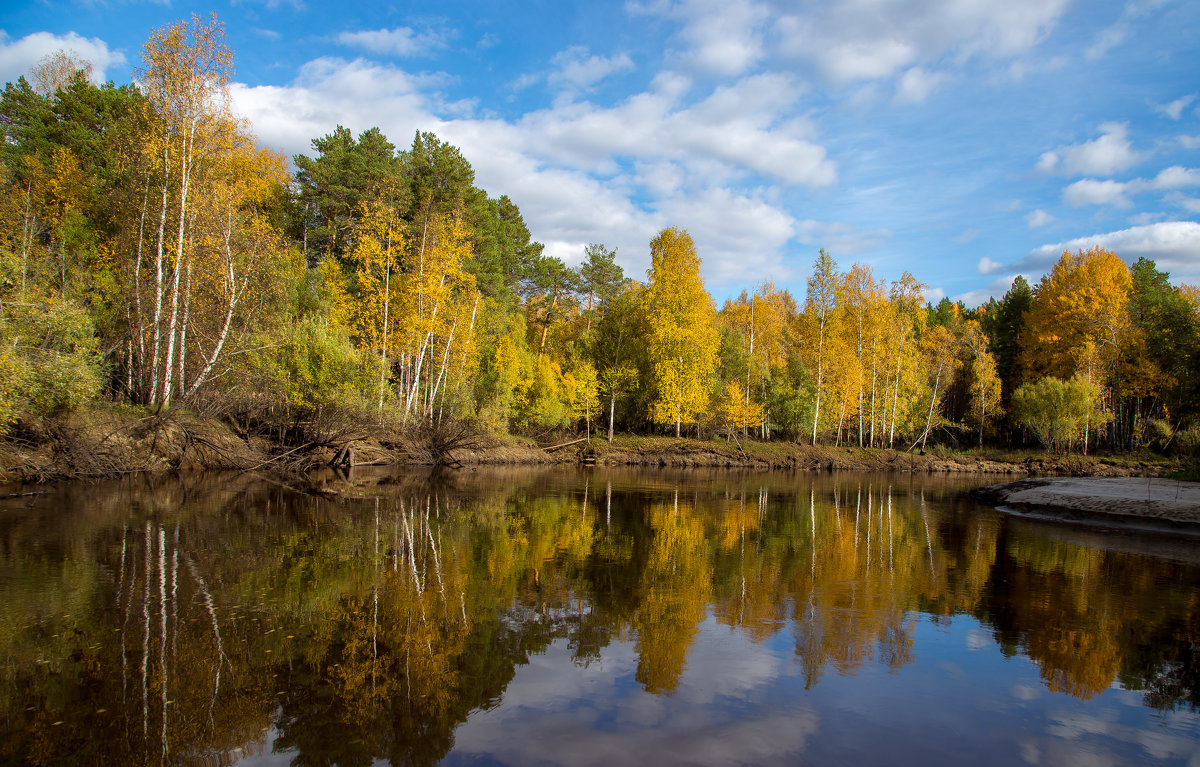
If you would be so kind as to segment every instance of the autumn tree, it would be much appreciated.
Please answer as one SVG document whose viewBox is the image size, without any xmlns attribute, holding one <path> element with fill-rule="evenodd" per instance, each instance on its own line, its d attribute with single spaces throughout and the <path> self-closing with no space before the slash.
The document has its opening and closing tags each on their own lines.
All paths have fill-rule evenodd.
<svg viewBox="0 0 1200 767">
<path fill-rule="evenodd" d="M 995 358 L 989 350 L 987 338 L 976 320 L 968 320 L 964 323 L 961 337 L 963 350 L 966 357 L 965 366 L 968 372 L 971 404 L 971 419 L 979 425 L 979 444 L 982 448 L 985 426 L 1003 413 L 1000 407 L 1001 393 L 1001 383 L 997 374 Z"/>
<path fill-rule="evenodd" d="M 691 238 L 686 231 L 673 227 L 662 230 L 651 242 L 651 265 L 647 290 L 648 314 L 648 349 L 655 389 L 651 418 L 659 424 L 674 423 L 676 436 L 680 436 L 682 422 L 694 420 L 707 407 L 709 379 L 716 365 L 716 352 L 719 339 L 715 325 L 715 304 L 704 287 L 700 267 L 701 263 Z"/>
<path fill-rule="evenodd" d="M 153 139 L 160 161 L 159 167 L 161 194 L 154 249 L 154 272 L 150 404 L 169 405 L 174 391 L 173 379 L 178 365 L 178 328 L 182 304 L 182 278 L 187 268 L 187 229 L 191 220 L 189 203 L 193 178 L 204 162 L 203 140 L 220 132 L 227 123 L 228 86 L 232 70 L 232 52 L 225 43 L 223 26 L 214 15 L 206 22 L 194 14 L 190 24 L 181 22 L 156 30 L 144 47 L 140 80 L 157 118 L 158 131 Z M 174 234 L 166 232 L 170 223 Z"/>
<path fill-rule="evenodd" d="M 600 390 L 608 398 L 608 442 L 612 441 L 614 431 L 618 400 L 638 387 L 640 369 L 646 366 L 647 315 L 646 288 L 631 278 L 625 281 L 618 292 L 609 300 L 596 328 L 591 346 L 591 355 L 598 373 Z"/>
<path fill-rule="evenodd" d="M 830 324 L 837 306 L 839 278 L 836 261 L 821 248 L 807 284 L 807 292 L 804 316 L 809 325 L 816 344 L 815 355 L 815 401 L 813 414 L 812 445 L 816 444 L 820 413 L 821 399 L 826 379 L 826 340 L 829 334 Z"/>
<path fill-rule="evenodd" d="M 1101 386 L 1114 409 L 1119 407 L 1120 393 L 1119 364 L 1123 347 L 1131 342 L 1132 328 L 1128 311 L 1131 276 L 1125 263 L 1110 251 L 1095 248 L 1074 253 L 1065 252 L 1049 273 L 1043 277 L 1036 289 L 1027 322 L 1030 337 L 1025 356 L 1028 369 L 1034 374 L 1050 375 L 1065 379 L 1077 374 Z M 1085 451 L 1090 428 L 1085 425 L 1084 436 Z"/>
</svg>

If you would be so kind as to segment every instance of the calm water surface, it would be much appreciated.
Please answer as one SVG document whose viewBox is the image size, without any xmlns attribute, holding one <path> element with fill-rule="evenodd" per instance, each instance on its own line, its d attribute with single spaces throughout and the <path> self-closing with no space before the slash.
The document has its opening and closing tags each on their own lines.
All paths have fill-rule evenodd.
<svg viewBox="0 0 1200 767">
<path fill-rule="evenodd" d="M 1200 546 L 1195 539 L 1106 534 L 1004 517 L 962 495 L 976 480 L 847 474 L 482 470 L 437 476 L 385 473 L 356 474 L 348 501 L 328 501 L 238 476 L 68 485 L 37 496 L 0 499 L 0 762 L 50 764 L 362 765 L 377 764 L 1038 764 L 1043 765 L 1200 764 Z"/>
</svg>

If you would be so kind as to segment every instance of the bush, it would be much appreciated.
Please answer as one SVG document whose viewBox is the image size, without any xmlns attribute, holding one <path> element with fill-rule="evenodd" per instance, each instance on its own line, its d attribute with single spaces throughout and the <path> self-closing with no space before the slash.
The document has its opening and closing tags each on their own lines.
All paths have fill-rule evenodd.
<svg viewBox="0 0 1200 767">
<path fill-rule="evenodd" d="M 314 413 L 327 409 L 366 410 L 371 407 L 371 390 L 378 396 L 378 360 L 356 349 L 345 332 L 336 328 L 331 329 L 314 317 L 309 317 L 279 331 L 279 336 L 264 344 L 267 348 L 260 357 L 259 363 L 266 374 L 274 393 L 284 400 L 290 410 Z"/>
<path fill-rule="evenodd" d="M 1048 450 L 1067 450 L 1077 440 L 1083 436 L 1086 428 L 1099 426 L 1107 422 L 1107 416 L 1095 406 L 1100 394 L 1098 387 L 1077 375 L 1069 381 L 1047 376 L 1034 383 L 1021 384 L 1012 394 L 1012 408 L 1018 423 L 1029 429 Z"/>
<path fill-rule="evenodd" d="M 35 305 L 23 305 L 15 312 L 10 304 L 5 315 L 0 321 L 0 411 L 0 434 L 17 419 L 62 415 L 97 397 L 103 381 L 103 370 L 92 323 L 85 309 L 67 299 Z"/>
</svg>

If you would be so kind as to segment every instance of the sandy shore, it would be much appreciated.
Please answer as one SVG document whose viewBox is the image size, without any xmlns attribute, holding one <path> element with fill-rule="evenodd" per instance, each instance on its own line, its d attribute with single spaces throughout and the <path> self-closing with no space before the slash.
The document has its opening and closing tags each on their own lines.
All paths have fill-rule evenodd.
<svg viewBox="0 0 1200 767">
<path fill-rule="evenodd" d="M 1122 525 L 1186 528 L 1200 532 L 1200 483 L 1165 479 L 1145 478 L 1045 477 L 1027 479 L 979 488 L 971 493 L 977 499 L 1002 509 L 1027 514 L 1090 522 Z"/>
</svg>

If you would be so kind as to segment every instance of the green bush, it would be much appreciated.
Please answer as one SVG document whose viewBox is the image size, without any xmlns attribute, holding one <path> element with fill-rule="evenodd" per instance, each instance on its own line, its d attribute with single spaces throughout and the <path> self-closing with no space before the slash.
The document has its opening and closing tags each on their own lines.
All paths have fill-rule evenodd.
<svg viewBox="0 0 1200 767">
<path fill-rule="evenodd" d="M 1108 422 L 1107 415 L 1095 406 L 1101 394 L 1097 386 L 1078 376 L 1066 381 L 1052 377 L 1045 377 L 1034 383 L 1021 384 L 1012 394 L 1012 408 L 1018 423 L 1029 429 L 1048 450 L 1068 450 L 1075 441 L 1082 439 L 1086 428 L 1094 428 Z"/>
<path fill-rule="evenodd" d="M 283 398 L 290 409 L 316 412 L 331 408 L 364 410 L 370 407 L 372 390 L 378 396 L 378 360 L 356 349 L 345 332 L 335 328 L 331 329 L 315 317 L 308 317 L 279 331 L 278 336 L 263 345 L 268 348 L 260 355 L 260 363 L 275 393 Z"/>
<path fill-rule="evenodd" d="M 18 419 L 63 415 L 98 396 L 103 380 L 103 367 L 93 326 L 86 310 L 70 300 L 57 300 L 39 304 L 9 305 L 0 321 L 0 400 L 0 433 Z"/>
</svg>

